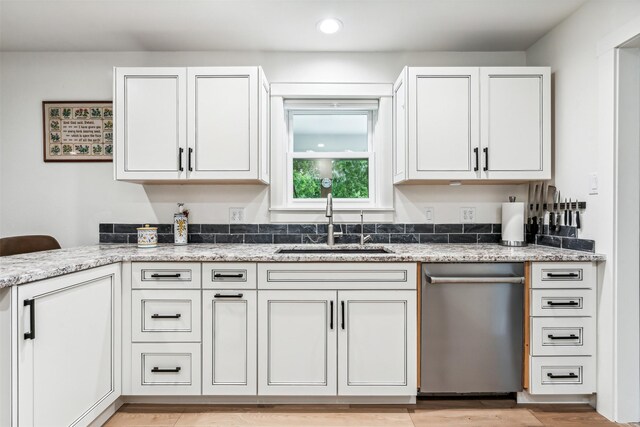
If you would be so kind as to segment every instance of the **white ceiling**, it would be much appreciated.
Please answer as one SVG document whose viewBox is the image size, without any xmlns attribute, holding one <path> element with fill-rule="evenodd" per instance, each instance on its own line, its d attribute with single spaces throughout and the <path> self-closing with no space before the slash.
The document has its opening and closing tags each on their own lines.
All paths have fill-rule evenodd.
<svg viewBox="0 0 640 427">
<path fill-rule="evenodd" d="M 196 51 L 221 50 L 315 51 L 523 51 L 581 6 L 585 0 L 264 0 L 0 0 L 0 51 Z M 345 26 L 339 34 L 329 36 L 318 33 L 316 23 L 321 19 L 329 16 L 341 19 Z"/>
</svg>

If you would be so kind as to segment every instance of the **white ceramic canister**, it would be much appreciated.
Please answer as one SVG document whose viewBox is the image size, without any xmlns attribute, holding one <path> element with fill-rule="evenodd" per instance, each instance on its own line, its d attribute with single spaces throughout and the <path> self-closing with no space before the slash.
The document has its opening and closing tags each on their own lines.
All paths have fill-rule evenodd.
<svg viewBox="0 0 640 427">
<path fill-rule="evenodd" d="M 158 242 L 158 238 L 157 227 L 150 227 L 148 223 L 144 225 L 146 226 L 137 228 L 138 236 L 138 244 L 137 244 L 139 248 L 148 248 L 157 247 Z"/>
</svg>

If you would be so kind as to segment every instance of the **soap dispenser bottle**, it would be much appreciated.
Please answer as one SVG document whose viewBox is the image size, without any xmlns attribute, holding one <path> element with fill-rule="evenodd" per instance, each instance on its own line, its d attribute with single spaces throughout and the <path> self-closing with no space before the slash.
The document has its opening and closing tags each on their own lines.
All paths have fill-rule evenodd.
<svg viewBox="0 0 640 427">
<path fill-rule="evenodd" d="M 178 203 L 178 213 L 174 213 L 174 245 L 186 245 L 188 242 L 188 217 L 189 211 L 184 209 L 184 203 Z"/>
</svg>

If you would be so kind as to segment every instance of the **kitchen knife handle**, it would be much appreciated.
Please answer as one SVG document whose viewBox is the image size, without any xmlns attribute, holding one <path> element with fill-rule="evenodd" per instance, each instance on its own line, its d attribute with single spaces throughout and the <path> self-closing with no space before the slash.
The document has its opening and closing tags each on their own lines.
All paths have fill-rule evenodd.
<svg viewBox="0 0 640 427">
<path fill-rule="evenodd" d="M 576 218 L 575 216 L 576 222 L 576 227 L 577 229 L 581 229 L 581 225 L 580 214 L 579 210 L 576 210 Z"/>
<path fill-rule="evenodd" d="M 485 160 L 485 165 L 483 169 L 484 171 L 488 171 L 489 167 L 488 156 L 488 147 L 487 147 L 483 148 L 483 149 Z"/>
<path fill-rule="evenodd" d="M 569 225 L 568 219 L 569 217 L 568 212 L 569 211 L 565 209 L 564 214 L 564 225 Z"/>
<path fill-rule="evenodd" d="M 476 171 L 476 173 L 479 169 L 479 148 L 477 147 L 474 148 L 475 160 L 475 164 L 474 171 Z"/>
</svg>

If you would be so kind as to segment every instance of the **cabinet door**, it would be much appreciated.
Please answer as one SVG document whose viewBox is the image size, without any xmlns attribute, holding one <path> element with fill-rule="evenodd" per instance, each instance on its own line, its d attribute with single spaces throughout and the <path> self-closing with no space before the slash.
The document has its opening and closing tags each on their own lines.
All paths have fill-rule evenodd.
<svg viewBox="0 0 640 427">
<path fill-rule="evenodd" d="M 258 109 L 258 96 L 259 90 L 258 67 L 196 67 L 188 69 L 188 91 L 189 95 L 188 116 L 188 172 L 189 179 L 205 179 L 228 180 L 246 179 L 253 180 L 258 179 L 258 140 L 259 136 Z"/>
<path fill-rule="evenodd" d="M 550 132 L 551 109 L 550 72 L 548 67 L 518 67 L 516 68 L 481 68 L 481 144 L 483 148 L 483 166 L 484 176 L 489 179 L 551 179 L 551 151 Z"/>
<path fill-rule="evenodd" d="M 116 180 L 173 180 L 185 178 L 186 146 L 186 68 L 116 68 L 114 73 L 115 143 Z"/>
<path fill-rule="evenodd" d="M 119 397 L 121 388 L 120 369 L 120 322 L 121 314 L 120 297 L 121 293 L 120 268 L 117 264 L 22 286 L 18 290 L 19 303 L 18 316 L 19 340 L 18 344 L 19 418 L 21 426 L 79 426 L 88 424 Z"/>
<path fill-rule="evenodd" d="M 258 395 L 336 395 L 337 349 L 336 326 L 336 291 L 260 291 L 258 298 L 258 370 L 259 374 L 258 387 Z"/>
<path fill-rule="evenodd" d="M 415 291 L 338 291 L 339 306 L 338 361 L 338 395 L 415 395 L 417 390 L 416 370 L 417 352 L 416 314 L 417 310 Z"/>
<path fill-rule="evenodd" d="M 203 395 L 257 395 L 257 319 L 256 291 L 238 290 L 223 290 L 203 290 Z"/>
<path fill-rule="evenodd" d="M 407 137 L 408 117 L 406 109 L 407 93 L 407 77 L 408 69 L 406 66 L 394 84 L 393 101 L 393 168 L 394 184 L 408 180 L 407 167 L 408 160 L 407 155 Z"/>
<path fill-rule="evenodd" d="M 479 177 L 477 156 L 479 148 L 479 129 L 478 100 L 479 92 L 478 75 L 479 69 L 474 67 L 439 68 L 409 68 L 408 76 L 409 86 L 408 98 L 409 178 L 414 180 L 427 179 L 475 179 Z"/>
</svg>

